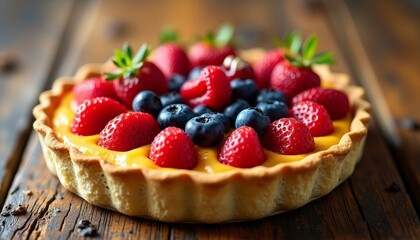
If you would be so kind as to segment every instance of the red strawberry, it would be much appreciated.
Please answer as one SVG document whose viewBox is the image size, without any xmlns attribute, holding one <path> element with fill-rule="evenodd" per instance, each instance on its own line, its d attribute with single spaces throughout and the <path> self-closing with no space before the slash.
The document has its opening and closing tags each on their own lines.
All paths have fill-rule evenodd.
<svg viewBox="0 0 420 240">
<path fill-rule="evenodd" d="M 271 88 L 273 88 L 281 91 L 285 94 L 288 101 L 289 101 L 297 94 L 309 88 L 320 86 L 320 78 L 316 73 L 312 71 L 311 66 L 314 64 L 333 64 L 332 53 L 324 53 L 316 55 L 315 54 L 318 43 L 317 37 L 312 36 L 306 40 L 303 44 L 300 35 L 292 33 L 285 37 L 285 46 L 288 51 L 288 53 L 284 55 L 286 60 L 279 63 L 275 66 L 271 74 L 270 81 Z"/>
<path fill-rule="evenodd" d="M 315 145 L 313 137 L 312 137 L 308 128 L 304 123 L 293 118 L 282 118 L 270 124 L 269 130 L 263 139 L 264 146 L 268 149 L 275 152 L 282 154 L 290 155 L 303 154 L 311 152 L 315 150 Z"/>
<path fill-rule="evenodd" d="M 165 43 L 153 51 L 152 58 L 152 62 L 160 69 L 167 79 L 171 78 L 173 74 L 177 73 L 183 75 L 184 77 L 188 75 L 190 68 L 190 63 L 186 53 L 178 44 L 174 43 Z"/>
<path fill-rule="evenodd" d="M 92 135 L 100 133 L 107 123 L 116 116 L 127 111 L 126 107 L 117 101 L 109 98 L 103 97 L 98 97 L 96 98 L 88 99 L 78 106 L 71 125 L 71 131 L 76 134 L 85 136 Z"/>
<path fill-rule="evenodd" d="M 250 64 L 244 60 L 238 57 L 234 57 L 232 54 L 224 59 L 222 68 L 223 68 L 227 77 L 228 77 L 229 81 L 231 81 L 238 78 L 243 80 L 250 79 L 255 79 L 255 76 L 254 71 Z"/>
<path fill-rule="evenodd" d="M 276 65 L 284 60 L 283 52 L 282 51 L 278 49 L 274 49 L 274 50 L 269 51 L 262 59 L 255 63 L 254 67 L 255 77 L 255 81 L 259 89 L 269 88 L 270 86 L 270 82 L 271 74 L 273 70 Z"/>
<path fill-rule="evenodd" d="M 112 80 L 117 79 L 114 83 L 114 87 L 117 95 L 122 102 L 128 106 L 132 106 L 132 102 L 135 96 L 140 92 L 144 90 L 149 90 L 154 92 L 159 95 L 167 92 L 168 88 L 166 78 L 158 67 L 152 63 L 145 61 L 150 51 L 147 45 L 143 44 L 135 56 L 132 55 L 132 50 L 129 45 L 125 44 L 122 51 L 116 49 L 114 63 L 118 67 L 117 71 L 104 73 L 109 77 L 105 80 Z"/>
<path fill-rule="evenodd" d="M 271 84 L 271 88 L 282 91 L 285 95 L 289 102 L 292 98 L 292 97 L 301 92 L 307 89 L 315 87 L 320 86 L 320 77 L 309 68 L 303 67 L 296 67 L 285 61 L 276 65 L 272 72 L 270 84 Z"/>
<path fill-rule="evenodd" d="M 317 88 L 313 88 L 305 91 L 295 96 L 292 100 L 293 104 L 297 104 L 299 102 L 308 100 L 316 102 L 324 106 L 328 112 L 332 120 L 340 119 L 346 116 L 350 108 L 348 97 L 342 91 L 331 89 L 324 89 L 319 87 Z"/>
<path fill-rule="evenodd" d="M 215 66 L 208 66 L 202 70 L 198 79 L 190 80 L 183 84 L 180 91 L 183 98 L 190 106 L 194 107 L 198 105 L 204 105 L 209 107 L 214 110 L 219 111 L 231 100 L 232 92 L 229 81 L 221 67 Z"/>
<path fill-rule="evenodd" d="M 119 115 L 110 121 L 100 133 L 98 143 L 98 145 L 109 150 L 120 151 L 128 151 L 151 143 L 154 137 L 159 133 L 160 129 L 158 124 L 151 114 L 140 112 L 127 112 Z"/>
<path fill-rule="evenodd" d="M 236 55 L 236 51 L 231 45 L 230 43 L 234 33 L 233 27 L 229 25 L 223 25 L 218 31 L 215 36 L 212 32 L 206 34 L 203 40 L 193 45 L 190 49 L 188 54 L 192 68 L 200 66 L 217 65 L 221 65 L 226 57 L 230 55 Z"/>
<path fill-rule="evenodd" d="M 186 133 L 182 129 L 174 127 L 168 127 L 161 131 L 154 139 L 151 145 L 149 156 L 149 158 L 161 167 L 166 167 L 184 169 L 191 169 L 195 167 L 198 160 L 198 156 L 194 145 L 192 141 Z"/>
<path fill-rule="evenodd" d="M 81 82 L 74 86 L 73 91 L 74 98 L 77 104 L 81 104 L 85 100 L 97 97 L 106 97 L 114 99 L 118 99 L 115 92 L 114 87 L 112 82 L 107 82 L 103 80 L 105 79 L 101 76 L 102 77 L 94 77 L 87 79 L 82 82 Z"/>
<path fill-rule="evenodd" d="M 236 167 L 243 168 L 249 168 L 261 165 L 266 159 L 263 149 L 259 140 L 258 135 L 254 129 L 248 126 L 242 126 L 232 132 L 232 133 L 223 144 L 223 145 L 219 154 L 219 161 L 224 164 Z"/>
<path fill-rule="evenodd" d="M 292 111 L 295 118 L 303 122 L 310 129 L 311 135 L 315 137 L 328 135 L 332 133 L 334 129 L 333 128 L 332 122 L 328 113 L 326 109 L 322 105 L 315 102 L 309 101 L 303 101 L 298 103 L 292 107 Z"/>
</svg>

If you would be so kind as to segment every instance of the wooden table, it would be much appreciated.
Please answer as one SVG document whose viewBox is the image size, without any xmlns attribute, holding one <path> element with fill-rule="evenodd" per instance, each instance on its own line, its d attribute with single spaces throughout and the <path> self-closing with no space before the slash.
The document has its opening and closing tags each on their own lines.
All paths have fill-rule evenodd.
<svg viewBox="0 0 420 240">
<path fill-rule="evenodd" d="M 227 238 L 260 239 L 282 238 L 301 239 L 335 238 L 360 239 L 420 239 L 420 130 L 420 6 L 418 1 L 333 0 L 329 1 L 308 0 L 304 1 L 233 1 L 219 0 L 197 1 L 192 0 L 178 1 L 88 1 L 78 0 L 56 1 L 42 0 L 36 1 L 10 0 L 0 2 L 0 206 L 14 208 L 21 204 L 27 207 L 27 213 L 21 215 L 0 216 L 0 239 L 47 238 L 55 239 L 80 238 L 77 226 L 81 220 L 88 220 L 97 227 L 99 238 L 168 239 L 223 239 Z M 190 224 L 170 224 L 130 217 L 92 206 L 61 187 L 57 179 L 47 171 L 38 140 L 32 130 L 33 118 L 31 112 L 40 92 L 49 88 L 57 76 L 72 75 L 79 66 L 88 62 L 104 62 L 125 40 L 137 46 L 144 42 L 157 45 L 157 35 L 162 26 L 170 25 L 179 30 L 185 42 L 191 41 L 194 35 L 216 27 L 225 20 L 235 24 L 242 48 L 261 46 L 271 48 L 271 36 L 281 36 L 291 29 L 298 29 L 306 35 L 314 32 L 319 36 L 321 50 L 334 50 L 337 62 L 332 70 L 349 74 L 355 83 L 367 88 L 367 97 L 373 106 L 373 121 L 370 127 L 364 154 L 352 177 L 328 195 L 299 209 L 275 216 L 252 222 L 210 225 Z"/>
</svg>

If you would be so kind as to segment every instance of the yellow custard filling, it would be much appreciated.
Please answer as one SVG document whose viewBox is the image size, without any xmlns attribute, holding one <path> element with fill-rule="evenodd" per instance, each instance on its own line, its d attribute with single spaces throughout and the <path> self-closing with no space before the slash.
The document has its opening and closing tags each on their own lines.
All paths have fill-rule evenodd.
<svg viewBox="0 0 420 240">
<path fill-rule="evenodd" d="M 121 152 L 108 150 L 97 145 L 99 135 L 85 136 L 80 136 L 72 133 L 70 127 L 74 114 L 75 114 L 71 107 L 73 97 L 72 93 L 68 93 L 64 98 L 54 113 L 53 120 L 53 129 L 59 139 L 65 143 L 75 147 L 84 154 L 90 156 L 99 156 L 105 160 L 116 165 L 126 167 L 139 167 L 153 169 L 170 169 L 157 166 L 148 156 L 150 145 L 148 145 L 125 152 Z M 192 170 L 210 173 L 229 171 L 236 168 L 221 164 L 218 160 L 218 150 L 214 148 L 197 147 L 198 155 L 198 165 Z M 349 113 L 346 118 L 339 120 L 333 121 L 334 132 L 328 136 L 314 137 L 316 147 L 315 151 L 319 151 L 327 149 L 333 145 L 337 144 L 341 138 L 350 129 L 351 117 Z M 270 167 L 282 163 L 297 161 L 312 153 L 297 155 L 285 155 L 272 152 L 268 150 L 264 150 L 267 159 L 261 166 Z"/>
</svg>

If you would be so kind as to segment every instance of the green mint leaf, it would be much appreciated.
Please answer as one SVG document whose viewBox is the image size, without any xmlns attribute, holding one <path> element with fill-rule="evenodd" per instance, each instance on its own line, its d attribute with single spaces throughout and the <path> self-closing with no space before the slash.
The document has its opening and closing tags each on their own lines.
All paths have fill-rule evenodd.
<svg viewBox="0 0 420 240">
<path fill-rule="evenodd" d="M 221 26 L 217 32 L 215 37 L 214 40 L 216 46 L 221 47 L 225 46 L 230 43 L 233 37 L 234 33 L 234 27 L 230 24 L 225 24 Z"/>
<path fill-rule="evenodd" d="M 316 51 L 318 44 L 318 39 L 316 36 L 312 36 L 306 40 L 303 45 L 302 52 L 302 56 L 304 60 L 306 60 L 311 59 L 314 55 Z"/>
<path fill-rule="evenodd" d="M 335 61 L 333 59 L 333 53 L 329 52 L 324 52 L 326 53 L 321 53 L 316 55 L 312 58 L 311 62 L 317 64 L 322 64 L 331 65 L 335 63 Z"/>
</svg>

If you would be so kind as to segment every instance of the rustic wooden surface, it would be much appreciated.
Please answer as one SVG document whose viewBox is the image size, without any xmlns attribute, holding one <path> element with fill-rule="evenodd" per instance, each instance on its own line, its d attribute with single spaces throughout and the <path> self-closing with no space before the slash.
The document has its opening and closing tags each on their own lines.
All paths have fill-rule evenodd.
<svg viewBox="0 0 420 240">
<path fill-rule="evenodd" d="M 27 207 L 27 213 L 17 216 L 0 216 L 0 239 L 56 239 L 81 238 L 77 226 L 81 220 L 88 220 L 97 227 L 99 238 L 148 239 L 222 239 L 230 238 L 251 239 L 317 239 L 321 238 L 366 239 L 398 238 L 403 239 L 420 239 L 419 207 L 420 197 L 420 131 L 415 122 L 407 125 L 407 118 L 419 122 L 420 80 L 420 5 L 415 1 L 365 1 L 361 0 L 333 1 L 302 0 L 298 1 L 224 1 L 220 0 L 206 1 L 129 1 L 40 1 L 8 0 L 0 3 L 0 206 L 14 208 L 21 204 Z M 270 47 L 271 36 L 279 36 L 292 29 L 300 29 L 304 34 L 318 33 L 322 50 L 334 50 L 338 64 L 332 69 L 350 74 L 355 83 L 364 86 L 373 105 L 374 120 L 370 129 L 363 158 L 352 177 L 328 195 L 294 211 L 251 222 L 209 225 L 193 224 L 169 224 L 138 218 L 129 217 L 93 206 L 62 188 L 57 179 L 46 169 L 36 135 L 30 132 L 32 119 L 29 111 L 37 102 L 37 96 L 43 89 L 48 88 L 57 76 L 73 74 L 77 67 L 88 62 L 104 62 L 125 40 L 139 46 L 143 41 L 156 45 L 158 31 L 162 26 L 171 25 L 179 30 L 186 42 L 191 41 L 193 36 L 215 27 L 226 20 L 236 25 L 242 48 L 258 46 Z M 390 185 L 398 186 L 397 191 L 390 191 Z"/>
</svg>

